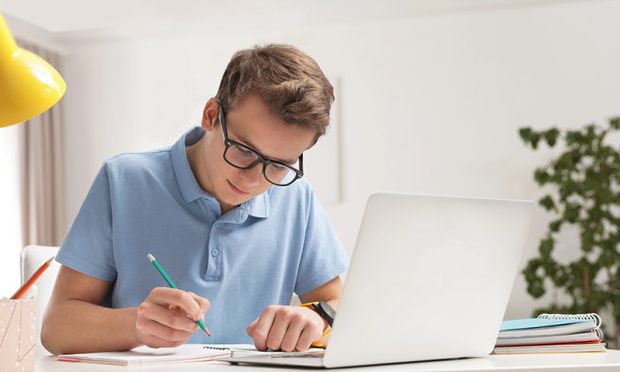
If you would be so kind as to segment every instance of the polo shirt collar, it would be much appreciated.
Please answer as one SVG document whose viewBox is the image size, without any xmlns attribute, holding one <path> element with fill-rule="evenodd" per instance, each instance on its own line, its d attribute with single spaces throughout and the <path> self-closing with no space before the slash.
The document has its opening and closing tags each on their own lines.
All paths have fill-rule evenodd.
<svg viewBox="0 0 620 372">
<path fill-rule="evenodd" d="M 193 145 L 201 139 L 205 132 L 203 128 L 197 126 L 192 128 L 182 135 L 176 143 L 171 148 L 172 165 L 180 189 L 184 199 L 187 203 L 192 202 L 200 198 L 215 199 L 212 195 L 201 188 L 192 171 L 187 156 L 186 147 Z M 269 215 L 269 190 L 241 204 L 238 208 L 252 216 L 260 218 L 267 218 Z"/>
<path fill-rule="evenodd" d="M 254 217 L 261 218 L 265 218 L 269 217 L 269 189 L 267 191 L 243 203 L 238 207 L 244 210 L 250 215 Z"/>
</svg>

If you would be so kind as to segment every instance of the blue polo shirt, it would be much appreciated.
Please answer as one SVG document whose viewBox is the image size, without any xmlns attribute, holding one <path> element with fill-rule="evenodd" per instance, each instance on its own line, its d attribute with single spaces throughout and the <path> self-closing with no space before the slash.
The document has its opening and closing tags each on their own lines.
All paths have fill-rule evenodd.
<svg viewBox="0 0 620 372">
<path fill-rule="evenodd" d="M 303 178 L 286 187 L 276 186 L 222 215 L 218 201 L 200 187 L 190 168 L 185 147 L 197 142 L 205 134 L 202 128 L 196 127 L 186 132 L 171 148 L 145 153 L 121 154 L 106 161 L 96 177 L 76 218 L 62 243 L 56 261 L 89 276 L 114 283 L 104 305 L 116 308 L 139 306 L 154 287 L 166 286 L 164 280 L 147 259 L 147 254 L 152 253 L 181 289 L 194 292 L 210 300 L 211 306 L 205 321 L 214 336 L 209 338 L 201 331 L 195 333 L 189 341 L 196 343 L 252 343 L 245 329 L 270 304 L 289 304 L 293 293 L 300 295 L 319 287 L 344 272 L 348 265 L 348 259 L 323 208 L 309 185 Z"/>
</svg>

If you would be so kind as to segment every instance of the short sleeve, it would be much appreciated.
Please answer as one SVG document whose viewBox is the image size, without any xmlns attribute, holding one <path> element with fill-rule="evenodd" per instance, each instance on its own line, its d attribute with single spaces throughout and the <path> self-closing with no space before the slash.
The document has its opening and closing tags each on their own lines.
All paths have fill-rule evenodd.
<svg viewBox="0 0 620 372">
<path fill-rule="evenodd" d="M 116 268 L 114 263 L 112 225 L 112 212 L 109 177 L 106 165 L 104 165 L 97 175 L 70 229 L 61 244 L 60 251 L 56 258 L 59 263 L 90 276 L 107 281 L 115 281 L 117 274 Z"/>
<path fill-rule="evenodd" d="M 340 275 L 348 268 L 349 260 L 337 236 L 326 212 L 311 188 L 308 188 L 309 207 L 303 250 L 297 279 L 294 291 L 297 295 L 302 295 L 323 285 Z"/>
</svg>

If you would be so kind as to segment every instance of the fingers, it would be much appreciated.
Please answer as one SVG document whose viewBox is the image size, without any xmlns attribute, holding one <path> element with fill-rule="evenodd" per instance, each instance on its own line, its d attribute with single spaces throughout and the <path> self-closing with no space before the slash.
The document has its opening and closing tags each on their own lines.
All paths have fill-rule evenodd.
<svg viewBox="0 0 620 372">
<path fill-rule="evenodd" d="M 297 350 L 306 350 L 310 344 L 304 349 L 298 349 L 297 346 L 299 344 L 298 340 L 301 334 L 304 329 L 304 323 L 299 321 L 291 321 L 283 338 L 279 348 L 281 350 L 289 352 Z"/>
<path fill-rule="evenodd" d="M 274 310 L 271 306 L 264 310 L 260 317 L 255 321 L 252 332 L 249 336 L 253 338 L 257 350 L 264 351 L 268 348 L 266 344 L 268 335 L 276 315 Z"/>
<path fill-rule="evenodd" d="M 157 347 L 171 347 L 186 343 L 192 335 L 198 328 L 196 321 L 204 318 L 205 314 L 209 309 L 210 305 L 208 300 L 193 293 L 171 288 L 154 288 L 142 304 L 136 310 L 136 332 L 141 341 L 148 346 Z"/>
<path fill-rule="evenodd" d="M 277 311 L 266 341 L 266 345 L 268 349 L 275 350 L 280 350 L 282 341 L 287 331 L 290 321 L 291 323 L 290 314 L 287 310 L 283 310 Z"/>
<path fill-rule="evenodd" d="M 137 325 L 138 328 L 144 330 L 146 335 L 153 336 L 167 341 L 176 342 L 186 342 L 192 335 L 195 330 L 194 328 L 190 331 L 179 330 L 162 324 L 150 319 L 143 319 L 138 322 Z"/>
<path fill-rule="evenodd" d="M 174 347 L 176 347 L 184 344 L 188 341 L 173 341 L 167 340 L 156 336 L 150 335 L 146 335 L 143 341 L 145 345 L 153 348 Z"/>
<path fill-rule="evenodd" d="M 268 306 L 259 317 L 248 326 L 247 330 L 249 336 L 253 338 L 257 350 L 264 351 L 268 349 L 274 350 L 293 351 L 304 351 L 308 349 L 311 343 L 320 339 L 324 328 L 324 321 L 317 313 L 307 308 L 288 306 Z"/>
<path fill-rule="evenodd" d="M 254 333 L 254 330 L 259 320 L 259 318 L 258 318 L 248 325 L 248 326 L 246 330 L 247 333 L 251 338 Z"/>
<path fill-rule="evenodd" d="M 322 331 L 317 333 L 316 330 L 304 329 L 301 334 L 297 341 L 295 349 L 298 351 L 305 351 L 309 349 L 312 343 L 321 339 Z"/>
<path fill-rule="evenodd" d="M 188 292 L 177 289 L 161 287 L 153 289 L 147 299 L 161 305 L 171 305 L 176 306 L 181 309 L 190 316 L 192 320 L 196 321 L 202 318 L 204 314 L 201 312 L 201 308 L 199 304 L 195 299 L 196 295 Z"/>
<path fill-rule="evenodd" d="M 200 311 L 203 315 L 202 319 L 203 317 L 204 319 L 204 314 L 206 314 L 210 308 L 210 303 L 206 298 L 198 296 L 198 295 L 192 292 L 188 292 L 193 299 L 198 303 Z"/>
<path fill-rule="evenodd" d="M 170 328 L 176 330 L 188 332 L 194 332 L 196 327 L 196 322 L 186 316 L 188 315 L 182 310 L 177 310 L 174 308 L 170 308 L 157 304 L 149 302 L 141 303 L 139 310 L 143 310 L 139 314 L 139 320 L 142 325 L 150 324 L 146 321 L 153 321 Z"/>
</svg>

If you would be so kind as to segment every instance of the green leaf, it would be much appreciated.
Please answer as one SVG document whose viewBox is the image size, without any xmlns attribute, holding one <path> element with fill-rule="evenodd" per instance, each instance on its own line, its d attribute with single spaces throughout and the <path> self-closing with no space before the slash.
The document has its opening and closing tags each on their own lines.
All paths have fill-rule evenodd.
<svg viewBox="0 0 620 372">
<path fill-rule="evenodd" d="M 545 293 L 545 289 L 543 284 L 542 281 L 537 281 L 529 283 L 528 282 L 527 290 L 534 298 L 538 298 L 542 297 Z"/>
<path fill-rule="evenodd" d="M 613 267 L 616 263 L 617 257 L 611 251 L 605 250 L 606 251 L 602 251 L 598 259 L 598 263 L 602 266 L 608 268 L 609 268 Z"/>
<path fill-rule="evenodd" d="M 542 168 L 539 168 L 535 170 L 534 177 L 535 181 L 541 186 L 546 184 L 549 181 L 550 177 L 546 170 Z"/>
<path fill-rule="evenodd" d="M 549 259 L 555 244 L 555 241 L 552 236 L 548 236 L 546 237 L 540 241 L 539 246 L 539 251 L 542 257 L 546 259 Z"/>
<path fill-rule="evenodd" d="M 567 131 L 566 136 L 566 142 L 569 147 L 573 146 L 574 145 L 578 145 L 582 143 L 583 141 L 583 135 L 578 131 Z"/>
<path fill-rule="evenodd" d="M 557 210 L 554 202 L 552 197 L 550 195 L 546 195 L 546 196 L 539 200 L 539 204 L 543 207 L 548 211 Z"/>
<path fill-rule="evenodd" d="M 530 143 L 531 133 L 532 135 L 532 129 L 529 127 L 524 127 L 519 129 L 519 135 L 522 140 L 526 143 Z"/>
<path fill-rule="evenodd" d="M 564 211 L 564 218 L 569 222 L 573 224 L 576 223 L 579 218 L 580 210 L 581 209 L 579 205 L 568 203 L 565 210 Z M 568 192 L 569 196 L 571 192 Z"/>
<path fill-rule="evenodd" d="M 583 144 L 586 144 L 591 146 L 594 141 L 597 137 L 597 133 L 596 129 L 597 129 L 596 125 L 592 124 L 585 126 L 586 132 L 586 134 L 583 138 Z"/>
<path fill-rule="evenodd" d="M 581 247 L 582 251 L 586 252 L 590 252 L 594 249 L 595 242 L 593 234 L 591 230 L 586 230 L 581 233 Z"/>
<path fill-rule="evenodd" d="M 564 221 L 561 219 L 559 220 L 557 220 L 550 223 L 549 226 L 550 231 L 556 233 L 554 232 L 559 232 L 560 229 Z"/>
<path fill-rule="evenodd" d="M 532 132 L 530 135 L 530 143 L 534 150 L 538 148 L 538 144 L 541 138 L 541 135 L 538 133 Z"/>
<path fill-rule="evenodd" d="M 550 147 L 552 147 L 556 144 L 558 137 L 560 133 L 558 129 L 554 128 L 552 128 L 542 133 L 545 140 Z"/>
<path fill-rule="evenodd" d="M 566 268 L 563 266 L 559 266 L 553 279 L 554 283 L 558 288 L 561 287 L 565 286 L 569 279 Z"/>
</svg>

